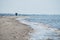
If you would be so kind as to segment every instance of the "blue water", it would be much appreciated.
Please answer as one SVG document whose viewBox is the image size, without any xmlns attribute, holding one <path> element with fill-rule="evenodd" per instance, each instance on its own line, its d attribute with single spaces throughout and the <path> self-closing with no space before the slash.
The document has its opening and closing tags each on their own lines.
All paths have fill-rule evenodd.
<svg viewBox="0 0 60 40">
<path fill-rule="evenodd" d="M 51 27 L 53 27 L 60 28 L 60 15 L 42 15 L 38 16 L 30 16 L 30 18 L 24 19 L 31 22 L 37 22 L 47 24 L 51 25 Z"/>
<path fill-rule="evenodd" d="M 22 23 L 27 24 L 25 25 L 30 25 L 28 26 L 34 29 L 34 32 L 30 33 L 29 32 L 30 38 L 29 40 L 60 40 L 60 15 L 42 15 L 38 16 L 34 15 L 36 16 L 27 16 L 27 18 L 17 18 L 17 20 L 18 20 Z"/>
</svg>

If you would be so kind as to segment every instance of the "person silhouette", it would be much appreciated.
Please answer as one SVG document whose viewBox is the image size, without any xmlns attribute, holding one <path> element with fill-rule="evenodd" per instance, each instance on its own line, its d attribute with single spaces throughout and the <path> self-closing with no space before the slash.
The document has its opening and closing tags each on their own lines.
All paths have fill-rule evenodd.
<svg viewBox="0 0 60 40">
<path fill-rule="evenodd" d="M 19 13 L 15 13 L 16 17 L 18 14 Z"/>
</svg>

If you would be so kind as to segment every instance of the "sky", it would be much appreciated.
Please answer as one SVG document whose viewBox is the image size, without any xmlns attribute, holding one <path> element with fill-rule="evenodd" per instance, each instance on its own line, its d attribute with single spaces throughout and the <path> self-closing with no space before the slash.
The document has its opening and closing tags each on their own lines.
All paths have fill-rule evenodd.
<svg viewBox="0 0 60 40">
<path fill-rule="evenodd" d="M 43 14 L 60 14 L 60 0 L 0 0 L 0 13 L 16 13 L 14 12 L 21 13 L 33 13 L 38 14 L 36 13 Z"/>
</svg>

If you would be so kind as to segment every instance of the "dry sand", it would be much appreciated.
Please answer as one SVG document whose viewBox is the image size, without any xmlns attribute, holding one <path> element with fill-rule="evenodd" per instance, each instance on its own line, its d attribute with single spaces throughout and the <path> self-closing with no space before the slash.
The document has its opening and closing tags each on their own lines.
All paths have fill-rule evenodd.
<svg viewBox="0 0 60 40">
<path fill-rule="evenodd" d="M 4 17 L 6 16 L 2 17 L 0 15 L 0 40 L 28 40 L 29 38 L 29 34 L 27 33 L 32 32 L 32 28 L 28 27 L 28 25 L 23 24 L 16 20 L 14 20 L 18 17 L 12 16 L 8 16 Z"/>
</svg>

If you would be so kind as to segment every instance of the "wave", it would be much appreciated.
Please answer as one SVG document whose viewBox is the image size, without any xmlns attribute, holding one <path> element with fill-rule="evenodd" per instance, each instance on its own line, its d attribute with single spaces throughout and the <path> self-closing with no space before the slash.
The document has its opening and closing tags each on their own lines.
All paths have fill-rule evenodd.
<svg viewBox="0 0 60 40">
<path fill-rule="evenodd" d="M 56 31 L 60 31 L 56 28 L 49 27 L 51 26 L 43 23 L 31 22 L 24 20 L 24 18 L 17 18 L 17 20 L 18 20 L 22 23 L 26 24 L 33 28 L 35 31 L 34 33 L 29 33 L 30 36 L 31 34 L 31 38 L 28 40 L 59 40 L 60 38 L 60 36 L 57 35 L 60 35 L 59 32 Z"/>
</svg>

